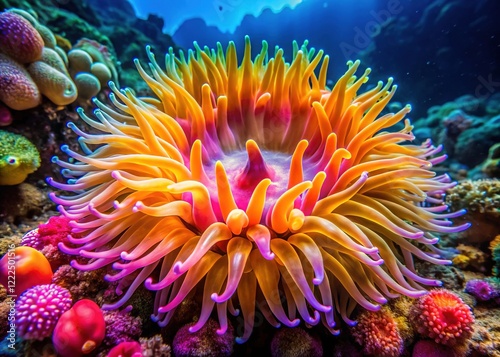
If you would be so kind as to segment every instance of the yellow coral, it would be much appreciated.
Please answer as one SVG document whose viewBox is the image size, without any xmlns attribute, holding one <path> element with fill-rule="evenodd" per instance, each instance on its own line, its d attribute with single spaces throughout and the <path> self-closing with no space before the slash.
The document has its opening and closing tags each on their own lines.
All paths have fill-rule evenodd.
<svg viewBox="0 0 500 357">
<path fill-rule="evenodd" d="M 16 185 L 21 183 L 26 179 L 27 175 L 35 171 L 40 165 L 40 157 L 37 149 L 29 140 L 22 136 L 5 131 L 0 131 L 0 185 Z"/>
</svg>

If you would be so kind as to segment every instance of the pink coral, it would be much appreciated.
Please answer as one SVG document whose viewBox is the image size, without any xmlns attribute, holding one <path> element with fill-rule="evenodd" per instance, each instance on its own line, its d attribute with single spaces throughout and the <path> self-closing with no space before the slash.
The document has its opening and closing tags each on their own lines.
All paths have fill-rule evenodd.
<svg viewBox="0 0 500 357">
<path fill-rule="evenodd" d="M 110 350 L 107 357 L 141 357 L 143 356 L 142 352 L 142 348 L 140 343 L 136 341 L 131 341 L 129 342 L 122 342 L 117 345 Z"/>
<path fill-rule="evenodd" d="M 22 237 L 21 242 L 22 245 L 29 246 L 38 249 L 42 249 L 46 245 L 50 244 L 56 246 L 60 242 L 68 243 L 67 236 L 71 233 L 71 229 L 68 218 L 64 216 L 54 216 L 49 218 L 49 219 L 46 223 L 40 224 L 38 228 L 28 232 Z"/>
<path fill-rule="evenodd" d="M 13 119 L 10 110 L 0 102 L 0 126 L 6 126 L 11 124 Z"/>
<path fill-rule="evenodd" d="M 382 357 L 395 357 L 400 356 L 403 350 L 403 340 L 399 332 L 398 326 L 394 319 L 392 314 L 389 309 L 384 308 L 379 311 L 365 311 L 359 316 L 357 325 L 352 328 L 352 334 L 355 339 L 363 348 L 363 352 L 367 355 L 372 355 Z"/>
<path fill-rule="evenodd" d="M 116 345 L 122 342 L 137 339 L 140 337 L 142 330 L 142 320 L 138 317 L 131 316 L 128 309 L 118 311 L 104 311 L 103 315 L 106 325 L 106 335 L 104 343 L 105 344 L 112 346 Z"/>
<path fill-rule="evenodd" d="M 39 33 L 28 20 L 17 14 L 12 12 L 4 12 L 0 14 L 0 51 L 20 63 L 28 63 L 36 61 L 41 57 L 44 44 L 43 40 Z"/>
<path fill-rule="evenodd" d="M 48 284 L 46 285 L 39 285 L 25 291 L 16 302 L 16 319 L 17 332 L 21 338 L 41 340 L 51 335 L 55 327 L 58 320 L 63 313 L 70 309 L 72 303 L 72 299 L 68 290 L 55 284 Z"/>
<path fill-rule="evenodd" d="M 433 339 L 437 343 L 452 346 L 463 342 L 471 337 L 473 328 L 474 317 L 469 306 L 465 304 L 459 296 L 448 290 L 444 289 L 437 289 L 431 291 L 426 295 L 419 298 L 412 307 L 410 315 L 413 322 L 418 332 L 422 335 Z"/>
</svg>

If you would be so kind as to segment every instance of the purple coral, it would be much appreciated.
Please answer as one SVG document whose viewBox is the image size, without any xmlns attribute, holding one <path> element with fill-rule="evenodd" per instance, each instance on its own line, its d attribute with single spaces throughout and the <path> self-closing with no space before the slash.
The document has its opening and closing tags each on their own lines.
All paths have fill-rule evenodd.
<svg viewBox="0 0 500 357">
<path fill-rule="evenodd" d="M 30 339 L 41 340 L 51 335 L 61 315 L 72 307 L 72 298 L 68 290 L 55 284 L 47 284 L 33 287 L 25 291 L 16 302 L 17 322 L 18 333 L 21 338 Z"/>
<path fill-rule="evenodd" d="M 478 301 L 488 301 L 495 298 L 499 297 L 500 293 L 489 281 L 480 279 L 472 279 L 466 283 L 465 291 L 470 294 L 474 296 Z"/>
<path fill-rule="evenodd" d="M 188 329 L 196 323 L 193 323 L 183 326 L 175 335 L 172 346 L 176 357 L 222 357 L 229 356 L 233 353 L 234 337 L 234 331 L 230 323 L 224 334 L 220 335 L 219 326 L 213 319 L 209 319 L 201 329 L 192 333 Z"/>
<path fill-rule="evenodd" d="M 135 317 L 131 315 L 129 309 L 118 311 L 104 311 L 104 318 L 106 326 L 106 334 L 104 343 L 110 346 L 115 346 L 123 342 L 134 340 L 137 340 L 141 334 L 142 330 L 142 321 L 140 317 Z"/>
</svg>

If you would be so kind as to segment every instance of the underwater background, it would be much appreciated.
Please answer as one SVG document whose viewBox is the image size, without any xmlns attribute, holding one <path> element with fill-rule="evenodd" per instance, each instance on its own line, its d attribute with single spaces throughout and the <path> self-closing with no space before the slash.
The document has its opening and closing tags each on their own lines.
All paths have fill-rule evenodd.
<svg viewBox="0 0 500 357">
<path fill-rule="evenodd" d="M 500 356 L 500 50 L 499 3 L 494 0 L 374 0 L 350 1 L 282 0 L 133 1 L 121 0 L 0 0 L 0 349 L 0 356 L 382 356 Z"/>
</svg>

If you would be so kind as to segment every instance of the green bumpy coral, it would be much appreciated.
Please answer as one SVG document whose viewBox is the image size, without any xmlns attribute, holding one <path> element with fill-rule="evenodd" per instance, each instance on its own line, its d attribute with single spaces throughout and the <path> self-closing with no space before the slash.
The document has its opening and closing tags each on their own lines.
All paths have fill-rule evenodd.
<svg viewBox="0 0 500 357">
<path fill-rule="evenodd" d="M 36 147 L 27 139 L 23 136 L 0 130 L 0 185 L 16 185 L 21 183 L 26 179 L 27 175 L 35 171 L 40 165 L 40 156 Z"/>
</svg>

